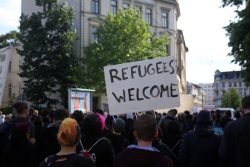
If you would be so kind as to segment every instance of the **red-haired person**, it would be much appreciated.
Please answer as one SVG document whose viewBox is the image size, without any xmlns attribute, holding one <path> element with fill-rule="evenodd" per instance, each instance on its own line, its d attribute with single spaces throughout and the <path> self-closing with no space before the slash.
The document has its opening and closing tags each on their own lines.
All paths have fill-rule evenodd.
<svg viewBox="0 0 250 167">
<path fill-rule="evenodd" d="M 40 167 L 50 167 L 48 166 L 59 167 L 69 166 L 74 167 L 95 167 L 94 163 L 91 159 L 80 156 L 76 154 L 76 145 L 79 143 L 80 139 L 80 129 L 77 123 L 74 119 L 68 118 L 66 118 L 61 124 L 58 131 L 57 136 L 58 143 L 60 144 L 61 148 L 61 149 L 57 154 L 47 157 L 42 163 L 41 161 Z"/>
</svg>

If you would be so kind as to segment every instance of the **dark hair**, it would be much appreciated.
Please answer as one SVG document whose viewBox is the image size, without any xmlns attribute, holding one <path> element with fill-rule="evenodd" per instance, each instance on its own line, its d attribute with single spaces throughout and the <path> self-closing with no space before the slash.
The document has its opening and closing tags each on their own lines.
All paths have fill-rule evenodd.
<svg viewBox="0 0 250 167">
<path fill-rule="evenodd" d="M 64 109 L 57 109 L 56 111 L 55 109 L 54 115 L 54 119 L 57 120 L 63 120 L 69 116 L 68 112 Z"/>
<path fill-rule="evenodd" d="M 35 109 L 31 108 L 29 110 L 29 114 L 31 117 L 34 113 L 34 110 Z"/>
<path fill-rule="evenodd" d="M 242 109 L 250 109 L 250 96 L 247 96 L 243 98 L 242 103 Z"/>
<path fill-rule="evenodd" d="M 212 118 L 212 116 L 210 112 L 206 110 L 201 110 L 198 115 L 196 123 L 198 125 L 211 125 L 213 121 Z"/>
<path fill-rule="evenodd" d="M 104 111 L 101 109 L 98 109 L 94 110 L 94 113 L 98 113 L 99 114 L 104 115 Z"/>
<path fill-rule="evenodd" d="M 235 118 L 237 119 L 241 118 L 241 116 L 240 111 L 236 111 L 234 114 Z"/>
<path fill-rule="evenodd" d="M 76 120 L 79 125 L 83 120 L 84 116 L 82 111 L 78 110 L 75 110 L 71 115 L 70 117 Z"/>
<path fill-rule="evenodd" d="M 178 112 L 176 109 L 171 109 L 168 111 L 168 115 L 169 114 L 172 116 L 176 116 Z"/>
<path fill-rule="evenodd" d="M 139 140 L 148 141 L 152 141 L 153 138 L 156 132 L 157 124 L 156 120 L 153 117 L 153 116 L 146 114 L 145 114 L 141 116 L 135 121 L 134 126 L 135 130 L 137 134 L 137 136 Z"/>
<path fill-rule="evenodd" d="M 223 113 L 225 113 L 226 117 L 231 118 L 232 114 L 230 110 L 227 110 Z"/>
<path fill-rule="evenodd" d="M 101 136 L 102 134 L 102 128 L 101 121 L 98 115 L 95 113 L 89 112 L 91 113 L 87 113 L 83 120 L 82 125 L 82 132 L 87 135 L 92 136 Z"/>
<path fill-rule="evenodd" d="M 19 114 L 24 112 L 28 110 L 28 104 L 24 102 L 18 102 L 14 103 L 12 107 L 13 107 L 13 108 L 16 112 L 17 113 Z"/>
</svg>

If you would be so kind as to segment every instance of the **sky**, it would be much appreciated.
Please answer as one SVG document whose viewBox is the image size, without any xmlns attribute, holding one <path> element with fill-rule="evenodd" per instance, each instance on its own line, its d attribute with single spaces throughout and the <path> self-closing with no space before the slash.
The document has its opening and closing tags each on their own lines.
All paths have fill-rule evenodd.
<svg viewBox="0 0 250 167">
<path fill-rule="evenodd" d="M 230 20 L 234 20 L 235 16 L 234 12 L 234 8 L 221 8 L 221 0 L 179 0 L 181 15 L 177 22 L 179 29 L 183 30 L 185 40 L 186 44 L 189 49 L 188 53 L 186 54 L 187 64 L 186 62 L 187 70 L 187 80 L 194 83 L 213 83 L 213 79 L 214 73 L 217 69 L 221 71 L 227 71 L 240 70 L 239 66 L 231 62 L 232 58 L 233 57 L 227 56 L 231 49 L 227 45 L 229 40 L 223 27 L 229 24 Z"/>
<path fill-rule="evenodd" d="M 181 15 L 178 21 L 178 29 L 184 30 L 183 31 L 186 44 L 189 49 L 188 53 L 186 55 L 187 63 L 186 61 L 187 70 L 187 81 L 195 83 L 212 83 L 214 73 L 217 69 L 221 71 L 225 71 L 240 70 L 240 66 L 231 63 L 232 57 L 227 56 L 231 49 L 227 45 L 228 41 L 228 37 L 226 37 L 226 31 L 222 28 L 227 25 L 228 25 L 229 21 L 235 17 L 233 8 L 221 8 L 221 0 L 179 0 Z M 21 13 L 21 0 L 0 0 L 0 34 L 6 33 L 12 30 L 18 30 L 20 13 Z"/>
</svg>

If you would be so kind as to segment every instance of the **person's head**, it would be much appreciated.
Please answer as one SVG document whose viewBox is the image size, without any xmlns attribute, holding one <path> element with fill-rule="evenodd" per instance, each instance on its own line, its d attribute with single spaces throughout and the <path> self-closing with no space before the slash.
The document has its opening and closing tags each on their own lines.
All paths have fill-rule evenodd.
<svg viewBox="0 0 250 167">
<path fill-rule="evenodd" d="M 157 123 L 153 116 L 147 114 L 143 114 L 145 115 L 142 115 L 135 121 L 134 126 L 134 135 L 138 141 L 143 141 L 150 142 L 155 138 L 156 138 L 158 134 L 157 133 Z"/>
<path fill-rule="evenodd" d="M 98 113 L 99 114 L 104 115 L 104 111 L 101 109 L 98 109 L 94 110 L 94 113 Z"/>
<path fill-rule="evenodd" d="M 240 111 L 236 111 L 234 114 L 235 118 L 237 119 L 241 118 L 241 116 Z"/>
<path fill-rule="evenodd" d="M 12 115 L 10 114 L 8 115 L 6 115 L 4 121 L 5 122 L 11 122 L 12 118 Z"/>
<path fill-rule="evenodd" d="M 211 126 L 213 121 L 212 118 L 212 116 L 210 112 L 206 110 L 201 110 L 198 115 L 196 123 L 196 125 L 207 125 Z"/>
<path fill-rule="evenodd" d="M 244 113 L 250 113 L 250 96 L 247 96 L 242 99 L 242 104 L 241 102 L 242 106 L 242 109 Z"/>
<path fill-rule="evenodd" d="M 224 116 L 227 118 L 231 118 L 231 114 L 232 115 L 230 110 L 226 110 L 224 113 Z"/>
<path fill-rule="evenodd" d="M 55 121 L 60 120 L 62 120 L 60 121 L 64 120 L 64 119 L 69 117 L 69 116 L 68 112 L 64 109 L 57 109 L 56 111 L 55 109 L 54 116 L 54 120 L 57 120 Z"/>
<path fill-rule="evenodd" d="M 121 118 L 115 118 L 112 122 L 112 128 L 113 132 L 121 134 L 123 134 L 125 130 L 125 121 Z"/>
<path fill-rule="evenodd" d="M 40 115 L 39 114 L 38 110 L 34 110 L 34 111 L 33 115 L 36 116 Z"/>
<path fill-rule="evenodd" d="M 75 110 L 71 115 L 70 117 L 76 120 L 79 125 L 83 120 L 84 116 L 82 111 L 78 110 Z"/>
<path fill-rule="evenodd" d="M 185 113 L 184 114 L 187 116 L 192 115 L 189 113 L 191 112 L 187 110 L 183 112 Z"/>
<path fill-rule="evenodd" d="M 175 117 L 177 114 L 178 113 L 176 109 L 170 109 L 167 114 L 168 116 Z"/>
<path fill-rule="evenodd" d="M 186 121 L 186 117 L 184 113 L 179 113 L 177 117 L 178 122 L 183 123 L 187 122 Z"/>
<path fill-rule="evenodd" d="M 17 102 L 15 103 L 14 103 L 12 107 L 13 107 L 14 112 L 18 113 L 17 114 L 17 116 L 19 116 L 28 117 L 29 115 L 28 104 L 24 102 Z"/>
<path fill-rule="evenodd" d="M 57 138 L 58 142 L 61 146 L 68 147 L 73 147 L 77 145 L 80 140 L 80 129 L 78 123 L 77 124 L 76 120 L 69 118 L 65 118 L 60 125 L 57 135 Z"/>
<path fill-rule="evenodd" d="M 36 111 L 32 108 L 30 108 L 29 111 L 29 116 L 33 116 L 34 115 L 34 111 Z"/>
<path fill-rule="evenodd" d="M 90 136 L 101 136 L 102 134 L 102 126 L 101 121 L 98 115 L 94 113 L 90 112 L 91 113 L 87 113 L 84 118 L 82 124 L 82 132 L 87 135 Z"/>
</svg>

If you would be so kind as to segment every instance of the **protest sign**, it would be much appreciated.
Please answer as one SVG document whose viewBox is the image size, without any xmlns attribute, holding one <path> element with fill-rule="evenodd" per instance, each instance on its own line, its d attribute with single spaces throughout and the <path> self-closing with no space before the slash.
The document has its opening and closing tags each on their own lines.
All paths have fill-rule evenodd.
<svg viewBox="0 0 250 167">
<path fill-rule="evenodd" d="M 145 111 L 165 108 L 178 107 L 180 104 L 178 86 L 177 78 L 176 73 L 176 65 L 174 57 L 163 57 L 159 58 L 135 62 L 116 65 L 108 66 L 104 67 L 106 87 L 108 100 L 109 110 L 110 114 L 120 114 Z"/>
<path fill-rule="evenodd" d="M 92 93 L 94 90 L 85 89 L 75 88 L 70 88 L 68 91 L 68 97 L 69 97 L 68 101 L 69 105 L 68 104 L 70 113 L 74 112 L 75 110 L 79 110 L 85 113 L 91 111 L 92 109 Z"/>
</svg>

